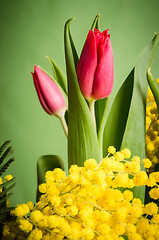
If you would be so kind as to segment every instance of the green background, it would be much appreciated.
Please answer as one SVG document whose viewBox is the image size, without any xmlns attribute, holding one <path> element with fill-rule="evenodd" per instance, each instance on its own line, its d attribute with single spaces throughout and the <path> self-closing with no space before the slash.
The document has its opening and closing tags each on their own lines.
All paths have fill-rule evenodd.
<svg viewBox="0 0 159 240">
<path fill-rule="evenodd" d="M 46 114 L 40 105 L 34 88 L 31 73 L 35 64 L 39 65 L 52 75 L 51 67 L 45 56 L 52 57 L 65 73 L 65 66 L 63 36 L 64 25 L 67 20 L 72 17 L 77 18 L 71 24 L 72 34 L 79 54 L 93 20 L 97 13 L 101 13 L 101 30 L 110 29 L 111 39 L 114 53 L 115 81 L 113 92 L 111 98 L 113 98 L 116 92 L 134 65 L 138 54 L 149 43 L 153 37 L 155 32 L 159 32 L 159 21 L 158 17 L 159 5 L 159 0 L 77 0 L 28 0 L 24 1 L 20 0 L 0 0 L 0 88 L 0 145 L 6 140 L 11 139 L 15 151 L 14 154 L 16 160 L 9 169 L 8 173 L 16 176 L 16 184 L 14 196 L 10 199 L 12 204 L 20 203 L 30 201 L 35 202 L 36 190 L 36 164 L 37 160 L 41 155 L 50 154 L 56 154 L 62 156 L 63 160 L 67 158 L 67 142 L 61 126 L 59 120 Z M 159 49 L 158 47 L 154 60 L 152 70 L 155 77 L 159 77 Z"/>
</svg>

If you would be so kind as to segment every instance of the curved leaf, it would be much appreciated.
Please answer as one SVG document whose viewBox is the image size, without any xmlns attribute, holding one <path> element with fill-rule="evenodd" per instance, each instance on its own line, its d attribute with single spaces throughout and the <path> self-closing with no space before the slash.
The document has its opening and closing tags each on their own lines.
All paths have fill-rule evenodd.
<svg viewBox="0 0 159 240">
<path fill-rule="evenodd" d="M 150 71 L 150 69 L 149 67 L 147 74 L 147 78 L 150 88 L 152 92 L 158 108 L 158 113 L 159 111 L 159 85 L 156 80 L 155 78 L 154 80 L 154 78 Z"/>
<path fill-rule="evenodd" d="M 56 168 L 60 168 L 64 170 L 64 165 L 62 160 L 59 156 L 55 155 L 43 155 L 45 156 L 41 156 L 38 160 L 37 165 L 37 177 L 38 185 L 45 182 L 45 175 L 46 171 L 50 170 L 52 171 Z"/>
<path fill-rule="evenodd" d="M 92 31 L 94 28 L 99 29 L 99 22 L 100 14 L 97 14 L 92 24 L 91 29 Z"/>
<path fill-rule="evenodd" d="M 118 149 L 126 147 L 130 149 L 133 156 L 137 155 L 144 159 L 145 155 L 145 116 L 147 93 L 148 85 L 146 79 L 146 74 L 148 68 L 151 64 L 156 47 L 157 43 L 157 36 L 155 36 L 148 46 L 144 49 L 137 59 L 136 65 L 127 78 L 119 90 L 112 105 L 109 115 L 107 116 L 107 120 L 104 131 L 103 150 L 104 155 L 106 155 L 108 146 L 113 145 Z M 139 187 L 134 189 L 134 193 L 135 197 L 139 197 L 144 202 L 144 188 Z"/>
<path fill-rule="evenodd" d="M 104 131 L 103 144 L 103 155 L 106 156 L 108 147 L 111 146 L 115 146 L 119 151 L 121 144 L 122 140 L 125 129 L 126 124 L 132 96 L 134 77 L 134 68 L 122 85 L 117 94 L 112 105 L 109 115 L 107 115 L 107 119 Z"/>
<path fill-rule="evenodd" d="M 100 155 L 97 137 L 94 124 L 87 104 L 80 90 L 76 74 L 75 64 L 74 59 L 72 46 L 70 40 L 70 31 L 69 26 L 71 19 L 66 22 L 65 27 L 64 38 L 65 48 L 66 66 L 67 70 L 68 90 L 68 107 L 69 111 L 68 120 L 68 167 L 73 164 L 78 164 L 79 166 L 83 165 L 84 161 L 90 158 L 94 158 L 98 161 L 100 161 L 101 157 Z"/>
<path fill-rule="evenodd" d="M 43 155 L 45 156 L 41 156 L 38 160 L 37 165 L 37 186 L 41 185 L 40 184 L 45 182 L 45 173 L 50 170 L 52 171 L 56 168 L 60 168 L 64 170 L 64 165 L 62 160 L 59 156 L 55 155 Z M 40 192 L 38 191 L 38 187 L 37 189 L 37 193 L 36 200 L 38 201 L 40 196 L 41 196 Z"/>
<path fill-rule="evenodd" d="M 52 59 L 48 56 L 45 57 L 50 61 L 53 71 L 54 75 L 54 81 L 56 81 L 67 95 L 67 85 L 66 78 L 60 69 Z"/>
<path fill-rule="evenodd" d="M 69 31 L 69 35 L 71 47 L 74 60 L 75 66 L 76 69 L 79 59 L 79 58 L 74 44 L 70 30 L 70 28 L 67 30 Z"/>
<path fill-rule="evenodd" d="M 156 34 L 154 38 L 141 53 L 138 57 L 137 60 L 134 73 L 134 84 L 132 98 L 129 113 L 123 138 L 121 147 L 123 148 L 126 147 L 130 149 L 132 153 L 133 156 L 139 156 L 141 159 L 146 157 L 145 148 L 145 131 L 146 109 L 146 105 L 148 86 L 146 78 L 147 70 L 151 65 L 152 63 L 153 56 L 157 45 L 158 39 L 157 35 Z M 144 199 L 145 193 L 144 195 L 145 188 L 143 187 L 135 187 L 133 191 L 135 197 L 139 197 L 144 203 Z M 143 165 L 141 165 L 141 169 L 145 170 L 144 169 Z"/>
</svg>

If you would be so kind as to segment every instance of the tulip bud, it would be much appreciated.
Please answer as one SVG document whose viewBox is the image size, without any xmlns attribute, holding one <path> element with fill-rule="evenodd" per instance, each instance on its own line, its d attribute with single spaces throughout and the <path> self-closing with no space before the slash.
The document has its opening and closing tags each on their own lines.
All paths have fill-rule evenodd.
<svg viewBox="0 0 159 240">
<path fill-rule="evenodd" d="M 113 53 L 110 39 L 110 35 L 108 35 L 108 30 L 106 30 L 101 33 L 99 30 L 95 29 L 94 32 L 90 29 L 83 49 L 79 62 L 78 62 L 76 71 L 79 84 L 81 91 L 84 97 L 89 100 L 95 100 L 104 98 L 109 96 L 112 91 L 114 79 Z"/>
<path fill-rule="evenodd" d="M 58 87 L 48 75 L 41 69 L 37 66 L 35 66 L 34 69 L 34 73 L 32 73 L 35 87 L 41 104 L 43 108 L 48 114 L 53 115 L 59 116 L 66 111 L 66 106 L 64 98 L 59 88 Z"/>
</svg>

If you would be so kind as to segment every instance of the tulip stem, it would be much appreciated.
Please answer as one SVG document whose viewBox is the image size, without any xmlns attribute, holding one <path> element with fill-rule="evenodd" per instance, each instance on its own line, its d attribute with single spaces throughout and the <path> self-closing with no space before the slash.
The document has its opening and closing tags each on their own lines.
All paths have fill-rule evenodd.
<svg viewBox="0 0 159 240">
<path fill-rule="evenodd" d="M 105 107 L 102 118 L 100 126 L 98 132 L 98 137 L 99 147 L 101 155 L 102 157 L 103 153 L 103 135 L 104 129 L 106 122 L 107 116 L 107 112 L 109 99 L 107 98 L 106 100 Z"/>
<path fill-rule="evenodd" d="M 65 116 L 65 112 L 60 115 L 59 116 L 60 120 L 64 130 L 66 137 L 68 137 L 68 127 L 66 123 Z"/>
<path fill-rule="evenodd" d="M 89 107 L 93 120 L 93 121 L 96 129 L 96 125 L 95 112 L 95 100 L 91 100 L 90 102 L 89 100 Z"/>
</svg>

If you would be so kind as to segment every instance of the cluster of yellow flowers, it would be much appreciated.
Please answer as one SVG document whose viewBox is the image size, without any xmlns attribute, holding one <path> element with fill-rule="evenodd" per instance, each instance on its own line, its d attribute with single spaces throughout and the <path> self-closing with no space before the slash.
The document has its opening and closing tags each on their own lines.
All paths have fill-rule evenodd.
<svg viewBox="0 0 159 240">
<path fill-rule="evenodd" d="M 5 181 L 4 182 L 0 176 L 0 185 L 6 181 L 10 181 L 13 177 L 12 175 L 7 175 L 4 177 Z M 2 192 L 2 188 L 0 188 L 0 192 Z"/>
<path fill-rule="evenodd" d="M 149 88 L 147 101 L 146 116 L 146 152 L 147 156 L 152 162 L 152 169 L 154 169 L 155 165 L 158 164 L 159 164 L 159 116 L 157 106 L 152 93 L 150 89 Z M 159 79 L 157 79 L 158 84 L 159 83 Z"/>
<path fill-rule="evenodd" d="M 13 177 L 12 175 L 6 175 L 4 178 L 4 182 L 0 176 L 0 193 L 3 191 L 3 187 L 2 189 L 1 185 L 7 181 L 9 181 L 14 178 Z M 9 207 L 9 202 L 7 198 L 6 203 L 6 207 Z M 1 204 L 0 206 L 1 208 Z M 1 202 L 0 201 L 0 203 L 1 203 Z"/>
<path fill-rule="evenodd" d="M 39 187 L 41 194 L 40 200 L 35 205 L 31 202 L 17 206 L 11 213 L 16 219 L 16 222 L 9 222 L 4 225 L 3 235 L 3 239 L 14 239 L 17 235 L 21 240 L 24 237 L 30 240 L 74 239 L 89 240 L 124 240 L 124 236 L 127 236 L 129 240 L 143 240 L 141 239 L 152 240 L 159 239 L 159 213 L 157 204 L 153 202 L 143 205 L 140 199 L 134 197 L 132 191 L 128 189 L 145 185 L 152 187 L 150 194 L 151 198 L 155 199 L 159 199 L 159 172 L 150 173 L 148 177 L 146 172 L 139 169 L 142 163 L 146 169 L 151 167 L 151 161 L 147 158 L 142 160 L 138 157 L 131 157 L 131 152 L 126 148 L 118 152 L 112 145 L 108 150 L 108 156 L 103 159 L 99 164 L 93 159 L 86 160 L 83 167 L 72 165 L 69 170 L 68 177 L 62 169 L 57 168 L 53 171 L 46 172 L 45 177 L 46 182 L 41 184 Z"/>
</svg>

